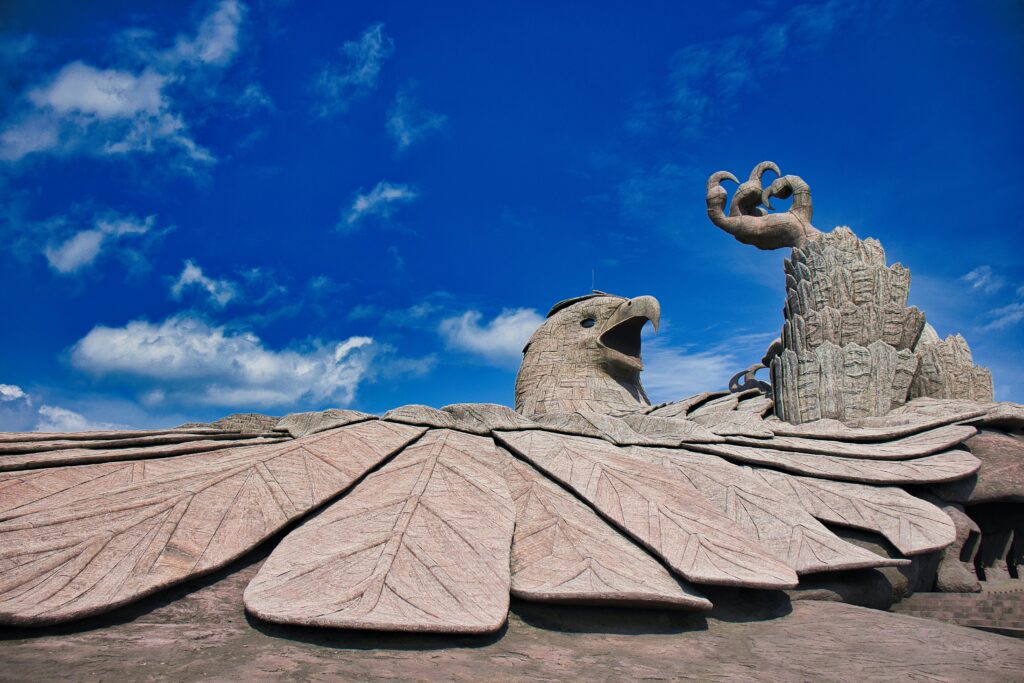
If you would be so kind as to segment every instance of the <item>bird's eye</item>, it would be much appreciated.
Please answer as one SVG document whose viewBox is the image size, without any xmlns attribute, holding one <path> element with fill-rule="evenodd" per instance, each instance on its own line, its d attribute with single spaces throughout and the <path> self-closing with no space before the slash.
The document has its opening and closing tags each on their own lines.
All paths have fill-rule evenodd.
<svg viewBox="0 0 1024 683">
<path fill-rule="evenodd" d="M 590 328 L 594 326 L 596 322 L 594 318 L 584 318 L 580 323 L 581 326 L 585 328 Z"/>
</svg>

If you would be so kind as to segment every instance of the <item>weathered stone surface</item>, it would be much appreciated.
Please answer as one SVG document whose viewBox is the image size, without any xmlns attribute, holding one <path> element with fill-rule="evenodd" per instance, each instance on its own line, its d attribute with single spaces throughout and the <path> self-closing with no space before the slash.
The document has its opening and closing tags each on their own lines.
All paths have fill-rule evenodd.
<svg viewBox="0 0 1024 683">
<path fill-rule="evenodd" d="M 450 413 L 424 405 L 406 405 L 387 412 L 380 418 L 385 421 L 444 429 L 456 429 L 456 418 Z"/>
<path fill-rule="evenodd" d="M 115 430 L 57 433 L 51 432 L 0 432 L 0 443 L 44 441 L 61 440 L 84 441 L 133 439 L 143 437 L 177 434 L 181 433 L 197 435 L 233 433 L 240 434 L 240 430 L 225 430 L 201 426 L 194 427 L 180 427 L 173 429 L 145 430 Z"/>
<path fill-rule="evenodd" d="M 955 449 L 924 457 L 907 460 L 868 460 L 793 451 L 784 451 L 765 447 L 745 446 L 733 444 L 690 444 L 687 449 L 719 456 L 746 464 L 761 465 L 793 473 L 813 476 L 824 479 L 877 484 L 920 484 L 939 483 L 961 479 L 977 471 L 980 466 L 980 461 L 964 449 Z"/>
<path fill-rule="evenodd" d="M 624 455 L 613 445 L 594 439 L 561 435 L 538 431 L 496 433 L 498 441 L 585 499 L 604 516 L 668 563 L 671 568 L 692 582 L 770 588 L 789 587 L 797 584 L 796 573 L 780 559 L 776 558 L 712 505 L 683 477 L 671 470 Z"/>
<path fill-rule="evenodd" d="M 837 420 L 825 419 L 794 425 L 775 418 L 767 419 L 766 423 L 776 435 L 836 440 L 851 443 L 888 441 L 909 436 L 950 424 L 971 420 L 988 414 L 990 408 L 977 404 L 961 404 L 936 413 L 918 413 L 917 409 L 921 402 L 929 399 L 917 399 L 885 416 L 877 417 L 871 416 L 849 421 L 847 425 Z"/>
<path fill-rule="evenodd" d="M 694 588 L 672 575 L 658 562 L 611 527 L 588 507 L 527 464 L 505 451 L 504 474 L 516 507 L 516 523 L 511 556 L 512 596 L 536 601 L 627 606 L 645 606 L 703 610 L 711 609 L 711 603 Z"/>
<path fill-rule="evenodd" d="M 799 504 L 810 514 L 827 523 L 871 531 L 881 534 L 905 555 L 913 555 L 942 549 L 954 542 L 957 537 L 953 522 L 943 510 L 896 487 L 880 487 L 796 476 L 769 469 L 751 468 L 751 472 L 762 479 L 788 499 Z"/>
<path fill-rule="evenodd" d="M 518 429 L 529 429 L 537 427 L 536 423 L 505 406 L 494 404 L 483 404 L 463 403 L 445 406 L 442 410 L 452 415 L 455 419 L 460 430 L 485 435 L 496 429 L 510 431 Z"/>
<path fill-rule="evenodd" d="M 980 528 L 964 511 L 962 506 L 951 503 L 946 503 L 934 497 L 927 497 L 933 502 L 953 521 L 956 531 L 956 537 L 953 543 L 941 551 L 937 572 L 935 590 L 942 592 L 961 593 L 981 592 L 981 586 L 974 569 L 974 559 L 979 548 Z"/>
<path fill-rule="evenodd" d="M 698 412 L 691 415 L 689 419 L 706 428 L 713 433 L 723 436 L 740 436 L 758 439 L 765 439 L 773 437 L 774 433 L 765 423 L 759 414 L 751 412 L 742 412 L 734 410 L 727 412 Z"/>
<path fill-rule="evenodd" d="M 342 491 L 366 471 L 419 435 L 422 430 L 374 421 L 316 435 L 282 445 L 247 448 L 213 454 L 160 459 L 126 465 L 111 463 L 17 473 L 3 481 L 5 499 L 19 502 L 2 513 L 0 535 L 0 624 L 51 624 L 104 612 L 166 587 L 226 565 L 287 524 Z M 132 473 L 128 484 L 111 488 L 103 476 L 88 478 L 92 467 L 108 474 L 115 468 Z"/>
<path fill-rule="evenodd" d="M 492 440 L 449 430 L 433 430 L 366 479 L 356 490 L 284 538 L 244 593 L 247 611 L 263 619 L 279 623 L 382 630 L 427 631 L 450 633 L 486 633 L 498 630 L 505 622 L 509 601 L 510 575 L 509 562 L 515 512 Z"/>
<path fill-rule="evenodd" d="M 964 443 L 966 447 L 983 465 L 974 476 L 932 488 L 938 497 L 949 502 L 972 504 L 995 502 L 1024 502 L 1024 439 L 996 431 L 984 429 Z"/>
<path fill-rule="evenodd" d="M 658 416 L 639 413 L 633 415 L 629 415 L 622 418 L 634 431 L 640 434 L 652 445 L 677 446 L 688 443 L 723 443 L 726 439 L 693 421 L 683 418 Z"/>
<path fill-rule="evenodd" d="M 985 402 L 993 402 L 993 382 L 989 369 L 975 366 L 968 343 L 960 334 L 948 336 L 945 340 L 921 344 L 916 348 L 919 361 L 917 370 L 910 388 L 910 397 L 928 397 L 948 399 L 963 399 Z"/>
<path fill-rule="evenodd" d="M 273 430 L 279 432 L 285 432 L 294 438 L 298 438 L 351 424 L 377 418 L 375 416 L 357 411 L 334 409 L 329 409 L 322 411 L 315 412 L 293 413 L 283 418 L 274 425 Z"/>
<path fill-rule="evenodd" d="M 36 468 L 76 465 L 95 463 L 142 460 L 177 456 L 250 446 L 288 442 L 290 438 L 283 434 L 276 434 L 272 437 L 247 437 L 240 433 L 231 433 L 231 438 L 211 440 L 209 435 L 196 435 L 194 439 L 172 444 L 102 449 L 85 448 L 79 447 L 19 455 L 0 456 L 0 472 Z M 112 443 L 119 445 L 131 441 L 126 439 Z M 69 442 L 79 445 L 90 442 Z"/>
<path fill-rule="evenodd" d="M 757 440 L 738 436 L 727 438 L 728 443 L 757 447 L 761 446 L 780 450 L 872 460 L 905 460 L 935 454 L 959 445 L 978 432 L 973 426 L 949 425 L 909 436 L 891 440 L 881 443 L 836 441 L 824 439 L 807 439 L 799 437 L 776 436 L 768 440 Z"/>
<path fill-rule="evenodd" d="M 621 446 L 652 444 L 651 438 L 639 433 L 624 419 L 587 410 L 582 410 L 572 413 L 548 413 L 538 417 L 537 424 L 548 430 L 564 434 L 587 436 L 602 439 Z"/>
<path fill-rule="evenodd" d="M 210 427 L 227 430 L 238 430 L 244 432 L 266 432 L 272 430 L 274 426 L 281 418 L 277 416 L 271 416 L 255 413 L 237 413 L 219 419 L 209 424 Z"/>
<path fill-rule="evenodd" d="M 665 449 L 635 448 L 630 453 L 679 473 L 714 506 L 761 546 L 783 560 L 800 575 L 826 571 L 834 571 L 903 564 L 902 560 L 885 559 L 839 539 L 799 505 L 795 505 L 764 481 L 751 474 L 749 470 L 709 455 Z"/>
<path fill-rule="evenodd" d="M 219 440 L 236 441 L 264 437 L 278 438 L 282 436 L 271 432 L 260 434 L 243 434 L 239 432 L 207 433 L 172 432 L 165 434 L 114 439 L 56 439 L 24 441 L 26 442 L 10 441 L 0 444 L 0 456 L 43 453 L 58 451 L 94 449 L 113 449 L 135 447 L 141 449 L 152 446 L 171 445 L 199 441 L 215 441 Z"/>
<path fill-rule="evenodd" d="M 215 576 L 180 586 L 116 613 L 90 621 L 87 628 L 3 629 L 3 680 L 167 680 L 184 681 L 377 680 L 406 681 L 555 680 L 620 681 L 626 679 L 762 681 L 882 681 L 923 679 L 987 682 L 1015 680 L 1024 666 L 1024 642 L 946 623 L 832 603 L 800 600 L 772 611 L 729 614 L 546 605 L 513 600 L 506 630 L 498 637 L 442 636 L 318 629 L 267 624 L 247 619 L 242 606 L 242 592 L 261 565 L 257 556 Z"/>
<path fill-rule="evenodd" d="M 729 395 L 730 391 L 719 391 L 715 392 L 704 392 L 682 400 L 653 406 L 643 409 L 644 413 L 654 416 L 665 417 L 686 417 L 690 410 L 695 408 L 711 400 Z"/>
</svg>

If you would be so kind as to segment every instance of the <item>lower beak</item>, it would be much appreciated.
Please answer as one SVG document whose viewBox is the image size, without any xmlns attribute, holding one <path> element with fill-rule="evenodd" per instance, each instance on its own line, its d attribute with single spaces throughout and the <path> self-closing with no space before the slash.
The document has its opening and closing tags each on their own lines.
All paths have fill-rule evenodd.
<svg viewBox="0 0 1024 683">
<path fill-rule="evenodd" d="M 623 302 L 615 311 L 605 324 L 598 338 L 599 345 L 639 362 L 641 354 L 640 333 L 646 322 L 650 322 L 657 333 L 660 320 L 660 305 L 657 299 L 652 296 L 640 296 Z"/>
</svg>

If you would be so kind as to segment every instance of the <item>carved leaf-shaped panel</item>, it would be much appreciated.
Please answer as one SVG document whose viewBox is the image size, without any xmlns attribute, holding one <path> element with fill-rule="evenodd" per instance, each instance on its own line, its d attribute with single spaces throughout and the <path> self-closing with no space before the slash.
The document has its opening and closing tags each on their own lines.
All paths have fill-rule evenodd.
<svg viewBox="0 0 1024 683">
<path fill-rule="evenodd" d="M 593 604 L 642 605 L 705 610 L 712 604 L 692 587 L 672 575 L 657 561 L 626 538 L 575 497 L 524 462 L 503 450 L 505 478 L 516 507 L 516 523 L 511 555 L 512 595 L 529 600 Z"/>
<path fill-rule="evenodd" d="M 683 477 L 666 468 L 626 455 L 617 447 L 599 440 L 538 431 L 496 432 L 497 440 L 587 501 L 601 514 L 668 563 L 673 570 L 692 582 L 767 588 L 793 587 L 797 582 L 796 574 L 791 568 L 742 531 L 737 524 L 717 510 Z"/>
<path fill-rule="evenodd" d="M 749 469 L 728 462 L 718 457 L 680 450 L 635 448 L 632 454 L 674 470 L 684 477 L 710 502 L 765 548 L 786 561 L 798 574 L 906 564 L 906 561 L 888 559 L 845 541 L 835 535 L 804 509 L 751 473 Z"/>
<path fill-rule="evenodd" d="M 929 456 L 907 460 L 870 460 L 782 450 L 753 446 L 705 444 L 691 444 L 688 449 L 720 456 L 733 461 L 776 468 L 794 473 L 835 480 L 879 484 L 915 484 L 938 483 L 956 480 L 970 475 L 980 467 L 980 461 L 965 450 L 955 449 Z"/>
<path fill-rule="evenodd" d="M 952 521 L 941 509 L 896 487 L 881 487 L 796 476 L 772 470 L 753 468 L 753 472 L 789 499 L 797 502 L 811 514 L 825 522 L 877 532 L 886 538 L 906 556 L 943 549 L 956 539 L 956 531 Z"/>
<path fill-rule="evenodd" d="M 743 436 L 729 436 L 727 442 L 746 446 L 765 447 L 781 450 L 863 459 L 890 460 L 905 460 L 930 455 L 944 451 L 956 446 L 977 433 L 975 427 L 960 425 L 947 425 L 912 435 L 880 443 L 849 442 L 814 438 L 805 438 L 789 436 L 778 436 L 765 440 L 750 439 Z"/>
<path fill-rule="evenodd" d="M 507 617 L 510 583 L 509 563 L 515 512 L 492 439 L 448 430 L 433 430 L 366 479 L 355 490 L 288 535 L 273 552 L 245 591 L 246 609 L 261 618 L 280 623 L 383 630 L 483 633 L 498 630 Z"/>
<path fill-rule="evenodd" d="M 0 472 L 7 472 L 35 468 L 67 466 L 120 461 L 132 461 L 176 456 L 215 451 L 246 446 L 283 443 L 292 439 L 284 434 L 274 434 L 270 437 L 254 437 L 235 435 L 230 439 L 215 439 L 208 436 L 195 435 L 190 439 L 177 442 L 133 445 L 129 439 L 115 442 L 116 447 L 108 448 L 96 447 L 95 443 L 81 442 L 69 442 L 65 448 L 12 455 L 0 455 Z"/>
<path fill-rule="evenodd" d="M 367 471 L 423 433 L 422 429 L 373 421 L 326 432 L 283 444 L 129 463 L 111 463 L 21 472 L 3 482 L 5 501 L 9 491 L 20 503 L 5 512 L 0 527 L 0 623 L 51 624 L 103 612 L 184 580 L 222 567 L 283 527 L 343 491 Z"/>
</svg>

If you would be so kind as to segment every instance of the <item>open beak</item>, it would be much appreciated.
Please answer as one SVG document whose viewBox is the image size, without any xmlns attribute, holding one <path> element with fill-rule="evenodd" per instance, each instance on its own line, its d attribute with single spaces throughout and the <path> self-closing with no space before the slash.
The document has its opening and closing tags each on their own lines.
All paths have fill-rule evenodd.
<svg viewBox="0 0 1024 683">
<path fill-rule="evenodd" d="M 652 296 L 640 296 L 623 302 L 615 311 L 605 324 L 598 338 L 598 343 L 609 352 L 610 359 L 640 371 L 643 367 L 641 357 L 641 330 L 648 321 L 652 323 L 655 332 L 657 332 L 660 319 L 660 305 L 657 299 Z"/>
</svg>

